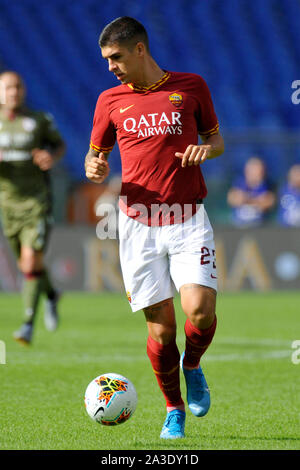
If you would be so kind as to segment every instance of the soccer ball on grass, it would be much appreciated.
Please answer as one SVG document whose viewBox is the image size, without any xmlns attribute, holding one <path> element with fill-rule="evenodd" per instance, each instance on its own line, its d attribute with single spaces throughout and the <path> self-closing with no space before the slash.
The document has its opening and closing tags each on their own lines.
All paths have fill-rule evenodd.
<svg viewBox="0 0 300 470">
<path fill-rule="evenodd" d="M 137 403 L 137 394 L 134 386 L 130 380 L 121 375 L 113 373 L 109 373 L 105 374 L 102 374 L 91 381 L 86 390 L 84 399 L 87 413 L 94 421 L 104 425 L 115 425 L 120 424 L 128 420 L 135 411 Z"/>
</svg>

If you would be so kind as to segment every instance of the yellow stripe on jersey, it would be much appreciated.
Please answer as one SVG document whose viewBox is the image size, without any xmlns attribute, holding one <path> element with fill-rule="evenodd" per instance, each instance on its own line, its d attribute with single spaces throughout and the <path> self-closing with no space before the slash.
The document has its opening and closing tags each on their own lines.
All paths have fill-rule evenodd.
<svg viewBox="0 0 300 470">
<path fill-rule="evenodd" d="M 141 92 L 155 90 L 168 80 L 171 74 L 169 72 L 165 72 L 161 79 L 148 87 L 141 87 L 132 83 L 128 84 L 128 87 L 135 91 L 143 91 Z"/>
<path fill-rule="evenodd" d="M 206 132 L 201 132 L 200 135 L 205 137 L 209 137 L 210 136 L 218 133 L 219 131 L 219 123 L 217 123 L 212 129 Z"/>
<path fill-rule="evenodd" d="M 98 152 L 111 152 L 113 148 L 113 146 L 109 147 L 102 147 L 101 145 L 101 147 L 94 145 L 91 141 L 90 143 L 90 147 L 94 150 Z"/>
</svg>

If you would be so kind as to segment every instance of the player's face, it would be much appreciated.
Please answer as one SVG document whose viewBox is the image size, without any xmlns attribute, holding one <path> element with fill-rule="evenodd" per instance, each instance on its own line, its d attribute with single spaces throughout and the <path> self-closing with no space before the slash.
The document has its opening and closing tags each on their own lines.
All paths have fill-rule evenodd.
<svg viewBox="0 0 300 470">
<path fill-rule="evenodd" d="M 116 44 L 109 44 L 111 45 L 104 46 L 101 50 L 103 58 L 107 59 L 108 63 L 109 71 L 113 73 L 121 83 L 134 83 L 138 82 L 141 74 L 140 60 L 141 56 L 141 50 L 138 44 L 131 50 L 124 46 Z"/>
<path fill-rule="evenodd" d="M 245 175 L 246 179 L 249 184 L 254 186 L 259 184 L 264 180 L 265 176 L 265 169 L 264 165 L 259 159 L 253 158 L 248 161 L 245 167 Z"/>
<path fill-rule="evenodd" d="M 290 183 L 292 187 L 300 189 L 300 165 L 295 165 L 290 169 L 289 174 L 289 183 Z"/>
<path fill-rule="evenodd" d="M 13 73 L 5 73 L 0 77 L 1 83 L 1 89 L 2 95 L 1 100 L 2 108 L 10 110 L 15 110 L 21 107 L 24 101 L 25 97 L 25 88 L 22 79 L 17 75 Z"/>
</svg>

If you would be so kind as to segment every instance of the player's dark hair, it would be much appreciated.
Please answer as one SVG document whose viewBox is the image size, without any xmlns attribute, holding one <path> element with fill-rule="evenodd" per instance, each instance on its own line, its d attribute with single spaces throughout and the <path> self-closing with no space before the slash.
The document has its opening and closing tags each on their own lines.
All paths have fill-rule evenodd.
<svg viewBox="0 0 300 470">
<path fill-rule="evenodd" d="M 124 16 L 114 20 L 105 27 L 101 33 L 99 40 L 99 44 L 101 48 L 107 45 L 116 43 L 126 45 L 131 51 L 138 42 L 142 42 L 146 47 L 147 51 L 149 51 L 149 45 L 148 36 L 146 31 L 144 27 L 140 22 L 135 19 L 130 17 Z"/>
<path fill-rule="evenodd" d="M 17 71 L 8 69 L 6 70 L 7 69 L 0 71 L 0 80 L 4 75 L 9 74 L 11 74 L 17 76 L 22 82 L 22 83 L 24 82 L 22 76 Z"/>
</svg>

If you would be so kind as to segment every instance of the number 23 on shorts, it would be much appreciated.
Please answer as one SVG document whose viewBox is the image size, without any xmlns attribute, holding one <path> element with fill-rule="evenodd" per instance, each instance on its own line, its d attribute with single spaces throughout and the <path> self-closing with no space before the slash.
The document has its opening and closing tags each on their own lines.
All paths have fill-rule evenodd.
<svg viewBox="0 0 300 470">
<path fill-rule="evenodd" d="M 212 267 L 215 271 L 216 269 L 216 256 L 215 249 L 209 249 L 208 247 L 204 246 L 202 246 L 201 249 L 201 256 L 200 261 L 201 265 L 206 265 L 212 263 Z M 216 270 L 215 272 L 211 274 L 211 277 L 215 279 L 217 279 Z"/>
</svg>

